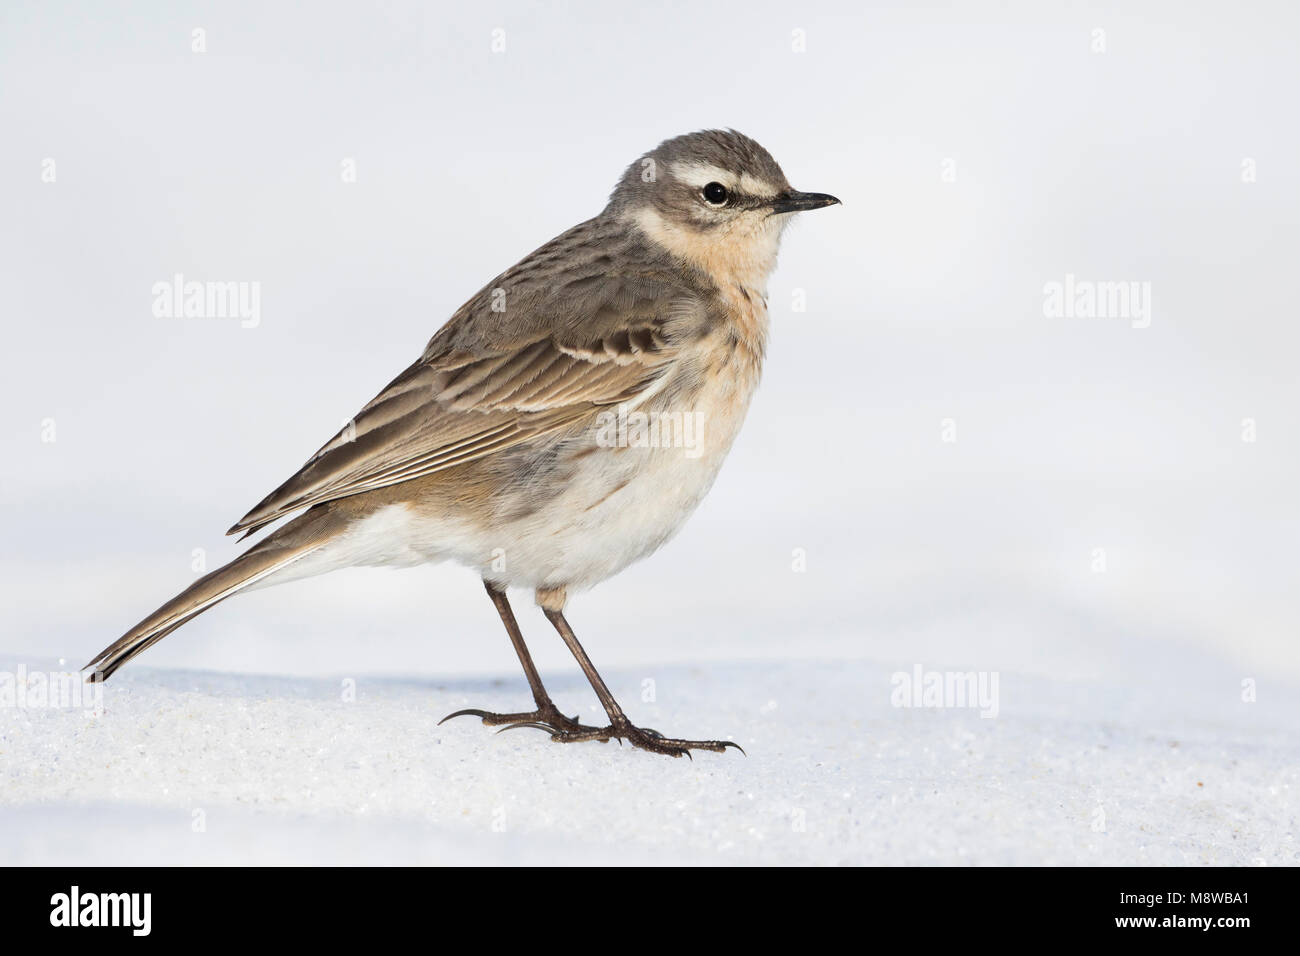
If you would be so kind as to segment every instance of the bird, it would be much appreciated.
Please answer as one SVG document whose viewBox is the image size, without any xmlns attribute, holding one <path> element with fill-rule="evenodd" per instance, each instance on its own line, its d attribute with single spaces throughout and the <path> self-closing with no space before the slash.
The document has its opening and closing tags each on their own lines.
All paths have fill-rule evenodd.
<svg viewBox="0 0 1300 956">
<path fill-rule="evenodd" d="M 443 719 L 472 715 L 500 729 L 537 728 L 559 743 L 626 741 L 640 749 L 672 757 L 740 747 L 731 741 L 678 739 L 632 724 L 598 673 L 565 616 L 567 600 L 656 551 L 675 534 L 708 492 L 743 422 L 759 380 L 769 337 L 767 288 L 784 230 L 794 214 L 840 203 L 833 195 L 795 190 L 772 155 L 755 140 L 730 128 L 668 138 L 628 166 L 601 212 L 541 246 L 479 290 L 435 333 L 421 354 L 290 477 L 228 530 L 245 537 L 290 518 L 231 562 L 197 580 L 89 661 L 87 681 L 100 682 L 192 618 L 237 593 L 351 566 L 409 566 L 453 560 L 478 572 L 517 654 L 537 706 L 509 714 L 467 708 Z M 527 588 L 574 657 L 606 712 L 607 726 L 590 726 L 563 714 L 544 688 L 507 596 L 507 588 Z"/>
</svg>

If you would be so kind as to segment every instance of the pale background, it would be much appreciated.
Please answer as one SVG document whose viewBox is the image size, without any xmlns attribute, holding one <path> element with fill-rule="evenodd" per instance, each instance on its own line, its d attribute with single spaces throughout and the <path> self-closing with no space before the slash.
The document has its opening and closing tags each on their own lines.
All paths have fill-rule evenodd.
<svg viewBox="0 0 1300 956">
<path fill-rule="evenodd" d="M 634 701 L 642 680 L 680 672 L 718 691 L 685 707 L 661 691 L 662 730 L 763 736 L 745 716 L 786 685 L 813 693 L 838 661 L 847 669 L 819 701 L 832 736 L 835 716 L 876 711 L 889 739 L 888 674 L 914 666 L 1000 671 L 1005 720 L 1018 700 L 1079 698 L 1089 727 L 1130 714 L 1134 741 L 1152 730 L 1141 703 L 1160 698 L 1170 732 L 1208 722 L 1241 745 L 1299 729 L 1296 557 L 1300 414 L 1294 269 L 1300 246 L 1294 4 L 608 4 L 354 4 L 5 4 L 0 14 L 0 285 L 7 361 L 0 382 L 3 541 L 0 564 L 0 668 L 61 659 L 74 668 L 190 581 L 194 548 L 214 567 L 240 550 L 222 531 L 286 477 L 414 356 L 445 318 L 489 278 L 550 237 L 599 210 L 623 167 L 663 138 L 700 127 L 733 126 L 767 145 L 798 188 L 835 193 L 845 205 L 804 216 L 791 230 L 770 288 L 773 332 L 765 380 L 732 456 L 696 518 L 660 553 L 571 603 L 571 619 L 595 660 Z M 298 677 L 330 696 L 341 678 L 505 680 L 478 705 L 510 709 L 528 700 L 507 640 L 473 576 L 450 566 L 399 572 L 354 570 L 236 598 L 186 626 L 122 672 L 138 695 L 182 682 L 155 669 L 242 674 L 261 696 Z M 193 279 L 261 282 L 262 321 L 154 318 L 150 286 L 179 272 Z M 1151 283 L 1153 321 L 1045 318 L 1042 286 L 1065 277 Z M 1294 862 L 1295 751 L 1251 752 L 1270 773 L 1247 798 L 1263 858 Z M 52 799 L 29 765 L 64 741 L 52 716 L 0 756 L 20 804 Z M 482 761 L 507 745 L 556 764 L 646 757 L 504 741 L 472 723 L 436 729 Z M 564 647 L 522 594 L 515 599 L 540 666 L 587 707 Z M 120 779 L 69 797 L 146 808 L 175 798 L 122 788 Z M 896 787 L 864 764 L 857 782 L 896 798 Z M 436 732 L 424 713 L 402 732 L 412 746 Z M 1258 681 L 1258 703 L 1240 702 L 1242 680 Z M 1073 860 L 1061 842 L 1034 859 Z M 357 183 L 341 182 L 343 159 L 356 159 Z M 191 52 L 192 29 L 205 29 L 207 53 Z M 56 161 L 57 182 L 40 181 L 44 159 Z M 791 571 L 793 550 L 806 550 L 807 572 Z M 955 421 L 957 442 L 941 442 L 942 420 Z M 1025 795 L 1009 793 L 1007 826 Z M 1109 862 L 1142 860 L 1133 845 Z"/>
</svg>

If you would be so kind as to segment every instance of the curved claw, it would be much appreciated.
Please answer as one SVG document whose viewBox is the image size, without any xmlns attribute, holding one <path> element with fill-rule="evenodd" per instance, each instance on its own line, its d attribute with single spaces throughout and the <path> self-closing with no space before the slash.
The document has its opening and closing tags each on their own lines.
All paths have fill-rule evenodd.
<svg viewBox="0 0 1300 956">
<path fill-rule="evenodd" d="M 747 754 L 740 745 L 732 741 L 720 741 L 724 748 L 731 747 L 740 751 L 743 755 L 747 757 Z"/>
<path fill-rule="evenodd" d="M 502 727 L 496 731 L 497 735 L 508 730 L 524 728 L 532 728 L 542 730 L 550 734 L 554 734 L 557 732 L 556 728 L 546 724 L 538 722 L 519 722 Z"/>
<path fill-rule="evenodd" d="M 486 718 L 492 715 L 489 712 L 478 709 L 463 709 L 446 716 L 439 721 L 438 727 L 450 720 L 457 717 L 469 715 Z"/>
</svg>

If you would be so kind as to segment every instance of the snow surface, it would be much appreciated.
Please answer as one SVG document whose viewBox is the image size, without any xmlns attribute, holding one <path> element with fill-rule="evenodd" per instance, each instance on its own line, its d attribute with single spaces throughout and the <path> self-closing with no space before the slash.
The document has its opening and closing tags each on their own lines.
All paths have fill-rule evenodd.
<svg viewBox="0 0 1300 956">
<path fill-rule="evenodd" d="M 522 679 L 357 679 L 355 700 L 346 703 L 341 680 L 129 668 L 106 686 L 103 715 L 53 708 L 0 708 L 0 864 L 466 864 L 531 863 L 902 864 L 1296 864 L 1299 772 L 1294 757 L 1297 710 L 1290 704 L 1244 703 L 1233 686 L 1128 688 L 1000 674 L 999 715 L 987 719 L 970 709 L 911 709 L 892 706 L 890 676 L 900 665 L 881 661 L 769 661 L 660 669 L 655 680 L 656 703 L 642 703 L 643 677 L 626 671 L 605 675 L 634 720 L 683 736 L 730 736 L 748 751 L 675 760 L 612 744 L 556 745 L 534 730 L 497 734 L 470 717 L 437 726 L 440 716 L 460 707 L 519 709 L 529 700 Z M 551 692 L 569 713 L 596 708 L 579 675 L 548 674 Z"/>
</svg>

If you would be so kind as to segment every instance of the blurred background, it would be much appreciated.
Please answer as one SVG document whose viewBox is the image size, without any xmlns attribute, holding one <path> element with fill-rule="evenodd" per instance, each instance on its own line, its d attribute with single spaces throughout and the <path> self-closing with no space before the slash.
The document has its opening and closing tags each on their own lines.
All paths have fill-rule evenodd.
<svg viewBox="0 0 1300 956">
<path fill-rule="evenodd" d="M 880 659 L 1181 690 L 1180 683 L 1300 685 L 1296 573 L 1300 404 L 1294 274 L 1300 242 L 1294 5 L 1013 3 L 481 4 L 41 4 L 10 1 L 0 11 L 0 272 L 6 359 L 1 385 L 0 658 L 61 658 L 76 667 L 195 577 L 196 554 L 212 569 L 241 550 L 223 530 L 286 477 L 420 351 L 445 318 L 494 275 L 557 233 L 598 212 L 623 168 L 662 139 L 697 128 L 733 126 L 765 144 L 798 188 L 835 193 L 845 205 L 804 217 L 789 230 L 770 292 L 773 331 L 764 384 L 713 494 L 670 546 L 570 605 L 575 626 L 601 667 L 784 657 Z M 472 574 L 447 566 L 404 571 L 352 570 L 239 597 L 190 623 L 135 664 L 256 674 L 518 674 L 509 644 Z M 190 280 L 259 283 L 261 321 L 155 317 L 152 287 L 180 273 Z M 1044 288 L 1075 281 L 1149 283 L 1150 319 L 1052 317 Z M 516 602 L 543 671 L 573 664 L 522 594 Z"/>
</svg>

